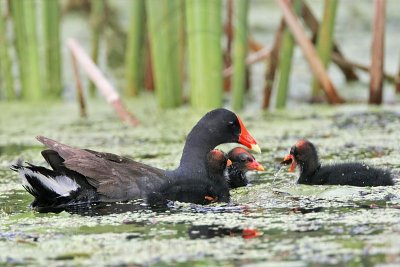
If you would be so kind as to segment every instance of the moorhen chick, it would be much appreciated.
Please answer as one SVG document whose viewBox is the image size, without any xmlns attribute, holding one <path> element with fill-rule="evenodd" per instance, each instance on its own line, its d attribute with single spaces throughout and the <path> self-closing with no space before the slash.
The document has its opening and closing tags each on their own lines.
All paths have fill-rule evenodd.
<svg viewBox="0 0 400 267">
<path fill-rule="evenodd" d="M 12 170 L 18 172 L 22 179 L 22 183 L 26 190 L 36 198 L 31 204 L 32 208 L 49 207 L 58 207 L 64 205 L 71 205 L 90 202 L 114 202 L 145 198 L 148 193 L 153 191 L 166 181 L 183 180 L 190 177 L 197 180 L 208 179 L 207 165 L 206 159 L 207 153 L 222 143 L 237 142 L 256 152 L 261 152 L 255 140 L 249 133 L 238 116 L 234 113 L 228 110 L 220 108 L 211 111 L 204 115 L 188 134 L 179 165 L 175 170 L 165 170 L 153 167 L 115 154 L 99 152 L 87 149 L 74 148 L 42 136 L 36 138 L 50 149 L 42 151 L 42 155 L 51 167 L 50 169 L 30 164 L 23 166 L 19 164 L 12 166 Z"/>
<path fill-rule="evenodd" d="M 366 164 L 357 162 L 341 163 L 323 166 L 321 166 L 316 148 L 309 140 L 299 140 L 291 149 L 289 154 L 283 159 L 282 164 L 291 164 L 289 171 L 293 172 L 298 165 L 300 168 L 300 176 L 297 183 L 301 184 L 320 185 L 347 185 L 364 187 L 362 186 L 389 186 L 394 185 L 393 179 L 390 171 L 372 167 Z"/>
<path fill-rule="evenodd" d="M 173 181 L 167 181 L 154 191 L 147 196 L 147 203 L 152 207 L 166 207 L 169 201 L 173 201 L 186 202 L 204 205 L 216 202 L 229 202 L 230 199 L 229 188 L 228 184 L 225 178 L 225 173 L 226 167 L 231 165 L 232 163 L 227 157 L 225 153 L 220 150 L 214 149 L 207 154 L 206 160 L 206 164 L 208 175 L 208 179 L 199 179 L 196 177 L 186 177 L 182 179 L 176 179 Z"/>
<path fill-rule="evenodd" d="M 232 189 L 245 186 L 248 184 L 248 180 L 246 177 L 246 172 L 251 170 L 264 171 L 263 166 L 258 163 L 255 159 L 253 155 L 251 154 L 245 149 L 241 147 L 237 147 L 233 149 L 228 153 L 228 158 L 233 162 L 228 168 L 228 176 L 227 178 L 229 186 Z"/>
</svg>

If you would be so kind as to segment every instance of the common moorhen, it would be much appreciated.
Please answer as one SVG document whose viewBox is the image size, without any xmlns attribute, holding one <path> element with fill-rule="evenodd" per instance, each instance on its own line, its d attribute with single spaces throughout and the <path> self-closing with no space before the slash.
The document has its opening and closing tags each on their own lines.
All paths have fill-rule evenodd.
<svg viewBox="0 0 400 267">
<path fill-rule="evenodd" d="M 237 147 L 233 149 L 228 153 L 228 158 L 232 161 L 232 165 L 228 166 L 228 183 L 230 188 L 232 189 L 245 186 L 248 184 L 248 180 L 246 177 L 246 172 L 251 170 L 264 171 L 263 166 L 258 163 L 255 159 L 253 155 L 251 154 L 245 149 L 241 147 Z"/>
<path fill-rule="evenodd" d="M 385 170 L 370 166 L 366 164 L 357 162 L 341 163 L 323 166 L 321 166 L 316 148 L 309 140 L 299 140 L 291 149 L 289 154 L 283 159 L 282 163 L 285 164 L 292 163 L 288 171 L 294 171 L 297 165 L 300 167 L 300 176 L 297 182 L 300 184 L 323 185 L 340 185 L 365 186 L 389 186 L 394 185 L 392 176 L 389 170 Z"/>
<path fill-rule="evenodd" d="M 206 163 L 207 165 L 208 179 L 199 179 L 196 177 L 186 177 L 182 179 L 176 179 L 172 181 L 167 181 L 147 196 L 147 203 L 153 207 L 165 207 L 169 201 L 175 201 L 186 202 L 204 205 L 216 202 L 229 202 L 230 198 L 229 191 L 229 187 L 224 174 L 226 167 L 231 165 L 232 163 L 227 157 L 225 153 L 220 150 L 214 149 L 207 154 Z"/>
<path fill-rule="evenodd" d="M 187 136 L 179 166 L 174 170 L 163 170 L 110 153 L 97 152 L 92 150 L 74 148 L 42 136 L 36 138 L 50 149 L 42 151 L 42 155 L 53 169 L 48 169 L 30 164 L 23 166 L 19 164 L 12 166 L 13 170 L 19 173 L 22 178 L 22 183 L 26 190 L 36 198 L 31 204 L 32 208 L 39 207 L 67 205 L 89 202 L 114 202 L 145 198 L 148 193 L 153 191 L 166 181 L 183 180 L 188 177 L 199 180 L 208 178 L 206 163 L 207 153 L 222 143 L 237 142 L 259 153 L 260 149 L 255 140 L 249 133 L 238 116 L 230 111 L 222 108 L 213 110 L 204 115 Z"/>
</svg>

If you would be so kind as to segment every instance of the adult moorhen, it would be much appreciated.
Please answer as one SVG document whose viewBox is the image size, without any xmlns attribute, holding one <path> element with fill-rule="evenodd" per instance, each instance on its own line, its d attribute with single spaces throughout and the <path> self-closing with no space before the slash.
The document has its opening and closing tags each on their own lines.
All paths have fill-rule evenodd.
<svg viewBox="0 0 400 267">
<path fill-rule="evenodd" d="M 367 186 L 389 186 L 394 185 L 393 179 L 390 171 L 372 167 L 366 164 L 357 162 L 341 163 L 323 166 L 319 163 L 319 159 L 317 151 L 314 145 L 307 140 L 300 140 L 290 149 L 290 154 L 285 157 L 282 162 L 284 164 L 292 163 L 289 171 L 294 171 L 297 165 L 300 167 L 300 176 L 297 182 L 300 184 L 321 185 L 338 185 Z"/>
<path fill-rule="evenodd" d="M 168 201 L 175 201 L 186 202 L 204 205 L 216 202 L 229 202 L 230 198 L 229 187 L 224 174 L 226 167 L 231 165 L 232 163 L 227 157 L 225 153 L 220 150 L 214 149 L 207 154 L 206 163 L 208 175 L 208 179 L 199 179 L 196 177 L 185 177 L 171 181 L 167 181 L 158 188 L 149 194 L 146 198 L 148 204 L 152 207 L 163 207 L 167 206 Z"/>
<path fill-rule="evenodd" d="M 31 204 L 32 208 L 49 207 L 55 207 L 90 202 L 113 202 L 144 198 L 149 193 L 160 187 L 166 181 L 183 180 L 188 177 L 199 180 L 207 179 L 206 154 L 221 143 L 237 142 L 259 153 L 260 149 L 255 140 L 249 133 L 238 116 L 228 110 L 222 108 L 213 110 L 204 115 L 188 134 L 179 166 L 174 170 L 163 170 L 110 153 L 97 152 L 92 150 L 74 148 L 42 136 L 36 138 L 50 149 L 42 151 L 42 155 L 52 168 L 52 170 L 30 164 L 23 166 L 19 164 L 12 166 L 12 170 L 18 172 L 22 178 L 22 183 L 26 190 L 36 198 Z"/>
<path fill-rule="evenodd" d="M 227 178 L 229 186 L 232 189 L 245 186 L 248 184 L 248 180 L 246 177 L 246 172 L 251 170 L 264 171 L 263 166 L 258 163 L 255 159 L 253 155 L 251 154 L 245 149 L 241 147 L 237 147 L 233 149 L 228 153 L 228 158 L 233 162 L 228 168 L 228 176 Z"/>
</svg>

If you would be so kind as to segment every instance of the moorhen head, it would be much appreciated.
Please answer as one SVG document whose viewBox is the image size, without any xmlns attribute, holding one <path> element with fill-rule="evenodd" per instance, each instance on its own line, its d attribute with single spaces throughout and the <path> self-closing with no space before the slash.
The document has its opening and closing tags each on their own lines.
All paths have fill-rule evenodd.
<svg viewBox="0 0 400 267">
<path fill-rule="evenodd" d="M 251 154 L 245 149 L 241 147 L 237 147 L 233 149 L 228 153 L 228 158 L 232 161 L 232 165 L 228 167 L 228 183 L 231 189 L 239 187 L 245 186 L 249 183 L 246 177 L 246 172 L 253 170 L 260 171 L 264 171 L 263 166 L 258 163 L 255 159 L 253 155 Z"/>
<path fill-rule="evenodd" d="M 249 133 L 238 116 L 234 113 L 228 110 L 220 108 L 211 111 L 204 115 L 188 134 L 179 165 L 175 170 L 165 170 L 157 168 L 123 157 L 113 154 L 84 149 L 75 148 L 43 136 L 39 136 L 36 138 L 48 148 L 41 153 L 52 169 L 31 165 L 25 166 L 18 164 L 12 165 L 12 170 L 18 172 L 22 179 L 23 187 L 36 198 L 32 203 L 33 208 L 53 206 L 73 205 L 77 203 L 104 202 L 112 202 L 142 199 L 166 182 L 184 181 L 189 178 L 197 181 L 202 180 L 208 181 L 207 158 L 207 153 L 222 143 L 237 142 L 259 153 L 260 149 L 255 140 Z"/>
<path fill-rule="evenodd" d="M 224 173 L 227 167 L 231 165 L 231 161 L 227 157 L 225 153 L 220 150 L 215 150 L 208 152 L 206 159 L 207 165 L 208 179 L 201 179 L 194 177 L 188 177 L 171 181 L 167 181 L 158 188 L 152 192 L 150 192 L 146 198 L 149 206 L 158 208 L 162 207 L 166 207 L 169 201 L 175 201 L 192 203 L 204 205 L 216 202 L 229 202 L 230 198 L 228 185 L 225 179 Z"/>
<path fill-rule="evenodd" d="M 324 185 L 341 185 L 364 186 L 383 186 L 394 185 L 393 179 L 390 171 L 370 166 L 364 163 L 357 162 L 337 163 L 329 165 L 321 166 L 316 148 L 310 141 L 302 139 L 298 141 L 291 149 L 289 154 L 283 158 L 282 164 L 291 164 L 289 171 L 293 172 L 298 165 L 300 169 L 300 176 L 297 182 L 300 184 Z"/>
<path fill-rule="evenodd" d="M 217 146 L 224 143 L 239 143 L 247 147 L 255 152 L 260 153 L 261 151 L 255 139 L 251 136 L 241 120 L 236 114 L 226 109 L 220 108 L 209 112 L 196 124 L 188 135 L 182 155 L 180 165 L 176 171 L 185 173 L 185 175 L 191 175 L 194 173 L 188 173 L 194 170 L 201 171 L 205 171 L 205 163 L 204 159 L 206 154 Z"/>
</svg>

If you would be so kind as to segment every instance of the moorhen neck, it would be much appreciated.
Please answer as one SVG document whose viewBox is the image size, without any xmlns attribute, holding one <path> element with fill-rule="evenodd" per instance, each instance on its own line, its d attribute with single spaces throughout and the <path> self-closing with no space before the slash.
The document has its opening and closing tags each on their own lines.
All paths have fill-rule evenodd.
<svg viewBox="0 0 400 267">
<path fill-rule="evenodd" d="M 252 170 L 260 171 L 264 171 L 264 168 L 255 160 L 254 156 L 245 149 L 241 147 L 237 147 L 233 149 L 228 153 L 228 158 L 232 161 L 232 165 L 228 167 L 228 178 L 227 176 L 229 187 L 232 189 L 245 186 L 248 184 L 248 180 L 246 177 L 246 172 Z"/>
<path fill-rule="evenodd" d="M 149 193 L 147 197 L 147 203 L 152 207 L 166 207 L 169 201 L 173 201 L 186 202 L 204 205 L 216 202 L 229 202 L 230 198 L 228 185 L 224 175 L 227 166 L 232 165 L 231 161 L 227 158 L 226 154 L 219 150 L 212 150 L 207 154 L 206 161 L 206 166 L 208 175 L 208 179 L 200 179 L 195 177 L 197 176 L 183 178 L 172 181 L 167 181 L 154 191 Z"/>
<path fill-rule="evenodd" d="M 282 162 L 284 164 L 292 163 L 288 171 L 294 171 L 297 165 L 300 169 L 300 176 L 297 182 L 300 184 L 321 185 L 340 185 L 365 186 L 390 186 L 394 184 L 392 176 L 389 170 L 385 170 L 370 166 L 366 164 L 357 162 L 339 163 L 325 166 L 321 166 L 316 148 L 312 143 L 307 140 L 300 140 L 290 149 L 290 154 L 286 156 Z"/>
<path fill-rule="evenodd" d="M 31 205 L 35 208 L 40 207 L 70 205 L 85 202 L 113 202 L 144 198 L 148 193 L 153 191 L 166 181 L 173 182 L 174 180 L 192 177 L 196 179 L 208 179 L 208 174 L 206 166 L 206 156 L 214 147 L 223 143 L 236 142 L 256 151 L 261 152 L 254 138 L 249 133 L 238 116 L 229 110 L 223 109 L 215 109 L 203 116 L 190 132 L 186 141 L 179 167 L 172 171 L 163 170 L 113 154 L 98 152 L 91 150 L 74 148 L 51 139 L 41 136 L 36 138 L 49 149 L 42 151 L 42 155 L 49 164 L 52 169 L 32 165 L 24 166 L 20 164 L 13 165 L 12 169 L 21 175 L 23 186 L 36 198 Z"/>
<path fill-rule="evenodd" d="M 233 113 L 224 109 L 216 109 L 206 114 L 193 128 L 187 137 L 180 162 L 179 167 L 174 171 L 181 175 L 192 175 L 195 173 L 202 175 L 206 175 L 206 168 L 204 159 L 206 154 L 220 144 L 225 143 L 230 143 L 234 142 L 242 144 L 254 151 L 260 153 L 260 149 L 253 137 L 248 132 L 244 126 L 240 118 Z"/>
</svg>

